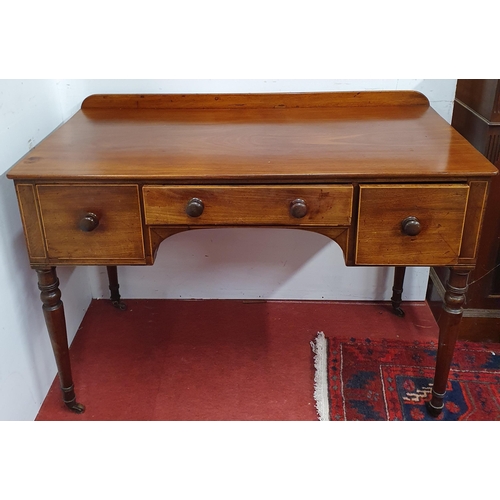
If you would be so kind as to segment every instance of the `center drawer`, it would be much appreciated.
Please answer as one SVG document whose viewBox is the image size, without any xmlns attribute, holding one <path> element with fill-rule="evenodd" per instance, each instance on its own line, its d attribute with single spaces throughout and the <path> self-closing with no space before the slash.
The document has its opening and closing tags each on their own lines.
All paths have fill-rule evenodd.
<svg viewBox="0 0 500 500">
<path fill-rule="evenodd" d="M 143 186 L 144 207 L 146 224 L 151 225 L 242 225 L 331 226 L 348 226 L 351 222 L 353 189 L 351 185 L 267 186 L 155 186 Z"/>
</svg>

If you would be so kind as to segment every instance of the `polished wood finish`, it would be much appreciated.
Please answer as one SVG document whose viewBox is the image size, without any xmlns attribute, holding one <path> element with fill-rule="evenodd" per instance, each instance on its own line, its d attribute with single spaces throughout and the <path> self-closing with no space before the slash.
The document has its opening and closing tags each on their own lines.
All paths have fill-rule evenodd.
<svg viewBox="0 0 500 500">
<path fill-rule="evenodd" d="M 469 307 L 468 302 L 469 291 L 467 294 L 467 303 L 464 304 L 462 318 L 458 328 L 458 338 L 464 340 L 477 342 L 500 343 L 500 312 L 496 309 L 482 309 Z M 426 300 L 436 320 L 439 318 L 446 291 L 445 283 L 449 280 L 450 272 L 449 268 L 431 268 Z M 469 274 L 469 283 L 473 283 L 470 276 Z M 468 289 L 472 286 L 469 284 Z"/>
<path fill-rule="evenodd" d="M 186 214 L 190 217 L 200 217 L 205 209 L 203 201 L 198 198 L 191 198 L 188 202 L 185 210 Z"/>
<path fill-rule="evenodd" d="M 358 225 L 358 237 L 356 263 L 360 265 L 424 265 L 428 263 L 435 265 L 452 265 L 458 262 L 469 189 L 467 185 L 440 184 L 434 185 L 404 185 L 361 185 L 360 190 Z M 417 217 L 421 231 L 414 235 L 405 234 L 402 224 L 410 217 Z"/>
<path fill-rule="evenodd" d="M 402 308 L 401 308 L 404 279 L 406 271 L 406 267 L 402 266 L 397 266 L 399 267 L 395 267 L 393 287 L 392 288 L 393 294 L 391 300 L 393 311 L 397 316 L 402 317 L 406 316 Z"/>
<path fill-rule="evenodd" d="M 458 80 L 452 123 L 453 127 L 469 141 L 482 154 L 497 167 L 500 167 L 500 80 Z M 500 275 L 493 270 L 500 262 L 500 175 L 492 179 L 487 205 L 484 199 L 484 223 L 480 240 L 475 239 L 479 244 L 476 250 L 477 264 L 476 269 L 471 272 L 470 283 L 466 308 L 490 310 L 495 309 L 500 312 Z"/>
<path fill-rule="evenodd" d="M 372 93 L 365 99 L 363 93 L 319 93 L 320 102 L 356 99 L 357 106 L 306 107 L 312 96 L 299 94 L 295 96 L 296 107 L 279 107 L 284 94 L 272 95 L 278 107 L 259 108 L 241 106 L 236 109 L 167 109 L 158 104 L 153 108 L 133 108 L 134 97 L 128 109 L 123 103 L 120 107 L 82 109 L 66 124 L 55 131 L 15 166 L 10 175 L 12 179 L 46 181 L 137 180 L 166 183 L 188 184 L 305 182 L 310 183 L 360 179 L 434 179 L 438 180 L 490 176 L 494 170 L 484 166 L 484 158 L 441 118 L 417 92 L 402 92 L 393 103 L 393 94 Z M 156 101 L 168 102 L 172 96 L 157 97 Z M 244 101 L 256 98 L 243 95 L 238 98 Z"/>
<path fill-rule="evenodd" d="M 84 411 L 85 407 L 81 404 L 77 403 L 72 376 L 63 304 L 61 300 L 61 293 L 59 287 L 59 281 L 54 267 L 47 268 L 35 268 L 38 275 L 38 286 L 41 292 L 40 294 L 46 324 L 56 361 L 64 404 L 73 411 L 80 413 Z"/>
<path fill-rule="evenodd" d="M 302 198 L 297 198 L 290 203 L 290 209 L 289 211 L 291 216 L 298 219 L 305 217 L 309 210 L 307 203 Z M 352 194 L 351 196 L 351 202 L 352 200 Z M 349 209 L 349 214 L 351 212 Z"/>
<path fill-rule="evenodd" d="M 422 228 L 421 224 L 417 217 L 409 216 L 404 219 L 401 223 L 401 228 L 402 232 L 408 236 L 416 236 L 421 233 Z"/>
<path fill-rule="evenodd" d="M 111 293 L 110 298 L 113 306 L 121 310 L 126 310 L 126 305 L 122 300 L 121 302 L 121 297 L 119 291 L 119 286 L 117 268 L 116 266 L 106 266 L 109 283 L 109 289 Z"/>
<path fill-rule="evenodd" d="M 467 302 L 464 308 L 464 314 L 459 329 L 459 338 L 476 341 L 500 341 L 500 176 L 495 176 L 489 186 L 489 198 L 486 197 L 486 184 L 472 183 L 468 205 L 475 204 L 477 212 L 484 211 L 484 223 L 479 236 L 480 227 L 471 228 L 466 220 L 460 263 L 466 264 L 468 256 L 476 266 L 470 275 Z M 500 168 L 500 80 L 458 80 L 452 120 L 452 126 L 495 166 Z M 449 276 L 443 269 L 436 269 L 435 280 L 431 280 L 427 300 L 432 304 L 439 302 L 442 293 L 436 292 L 437 281 L 441 289 Z M 472 215 L 470 219 L 476 221 L 477 217 Z"/>
<path fill-rule="evenodd" d="M 458 335 L 459 326 L 463 312 L 462 307 L 465 301 L 467 289 L 467 282 L 470 270 L 464 269 L 459 269 L 451 268 L 450 277 L 447 283 L 443 307 L 439 316 L 438 323 L 440 330 L 435 374 L 432 392 L 432 398 L 428 406 L 431 414 L 438 416 L 444 405 L 444 397 L 447 389 L 448 377 L 453 355 L 455 345 Z"/>
<path fill-rule="evenodd" d="M 63 262 L 82 263 L 113 260 L 125 263 L 145 263 L 145 258 L 138 186 L 130 185 L 52 185 L 37 185 L 41 214 L 43 221 L 47 252 L 49 261 L 58 264 Z M 99 221 L 91 231 L 92 224 L 90 213 Z M 82 220 L 87 218 L 86 226 L 82 229 Z"/>
<path fill-rule="evenodd" d="M 80 219 L 79 226 L 80 230 L 84 231 L 85 232 L 89 232 L 94 230 L 98 227 L 99 223 L 99 217 L 95 214 L 90 212 L 86 214 Z"/>
<path fill-rule="evenodd" d="M 144 186 L 143 191 L 146 224 L 151 225 L 173 224 L 202 225 L 321 225 L 333 226 L 350 225 L 351 219 L 353 189 L 351 185 L 296 186 L 210 186 Z M 292 204 L 300 198 L 307 206 L 306 213 L 298 218 L 291 213 Z M 186 207 L 194 199 L 200 200 L 204 208 L 199 214 L 190 216 L 186 211 Z"/>
<path fill-rule="evenodd" d="M 416 92 L 399 92 L 368 92 L 240 95 L 117 95 L 89 97 L 75 116 L 46 139 L 10 170 L 7 176 L 15 181 L 32 266 L 39 270 L 41 282 L 52 295 L 43 297 L 50 335 L 60 347 L 54 350 L 65 391 L 72 383 L 57 283 L 54 265 L 107 265 L 112 300 L 120 302 L 116 266 L 126 264 L 153 265 L 158 247 L 165 238 L 186 230 L 219 227 L 268 227 L 314 231 L 337 241 L 348 265 L 396 265 L 401 285 L 394 290 L 393 302 L 398 309 L 405 265 L 455 267 L 442 319 L 435 387 L 439 398 L 447 377 L 459 315 L 455 297 L 462 296 L 462 276 L 473 268 L 489 182 L 496 169 L 429 107 L 428 99 Z M 432 412 L 438 412 L 441 402 L 433 398 Z"/>
<path fill-rule="evenodd" d="M 29 256 L 32 262 L 46 260 L 46 254 L 44 238 L 36 197 L 34 185 L 30 184 L 17 184 L 16 188 L 19 205 Z"/>
<path fill-rule="evenodd" d="M 82 104 L 82 109 L 100 108 L 109 109 L 191 109 L 264 109 L 301 108 L 362 107 L 378 106 L 421 105 L 428 106 L 429 102 L 423 94 L 412 91 L 366 91 L 364 92 L 350 92 L 290 93 L 281 94 L 273 93 L 241 94 L 147 94 L 93 95 L 86 98 Z"/>
<path fill-rule="evenodd" d="M 488 182 L 482 181 L 471 181 L 469 184 L 469 194 L 467 204 L 467 212 L 464 224 L 464 229 L 459 262 L 466 265 L 469 260 L 474 262 L 477 255 L 477 251 L 480 239 L 481 222 L 483 221 L 485 215 L 486 203 L 488 192 Z"/>
<path fill-rule="evenodd" d="M 471 110 L 475 112 L 489 122 L 500 122 L 500 89 L 499 80 L 489 79 L 462 79 L 457 81 L 457 85 L 455 98 L 455 102 L 460 104 L 462 108 L 466 106 Z"/>
</svg>

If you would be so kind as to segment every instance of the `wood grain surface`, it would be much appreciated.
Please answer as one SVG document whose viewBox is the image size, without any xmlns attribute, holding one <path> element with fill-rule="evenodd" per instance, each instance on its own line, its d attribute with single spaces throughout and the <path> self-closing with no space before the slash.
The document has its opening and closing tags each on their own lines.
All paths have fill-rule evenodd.
<svg viewBox="0 0 500 500">
<path fill-rule="evenodd" d="M 450 278 L 439 323 L 439 345 L 430 411 L 436 417 L 441 411 L 470 272 L 473 266 L 490 179 L 498 170 L 430 107 L 426 98 L 415 92 L 340 93 L 234 95 L 155 95 L 93 96 L 84 102 L 83 109 L 32 150 L 7 173 L 15 181 L 33 268 L 37 270 L 46 323 L 53 345 L 65 406 L 80 414 L 85 408 L 76 401 L 66 340 L 66 327 L 55 265 L 83 265 L 152 264 L 161 240 L 186 229 L 221 225 L 301 227 L 327 235 L 340 244 L 348 265 L 417 266 L 451 266 Z M 109 289 L 117 291 L 116 268 Z"/>
<path fill-rule="evenodd" d="M 361 265 L 452 265 L 458 263 L 469 190 L 468 185 L 442 185 L 360 185 L 356 264 Z M 401 221 L 410 216 L 418 218 L 422 227 L 421 233 L 412 237 L 402 233 Z"/>
<path fill-rule="evenodd" d="M 63 262 L 78 263 L 98 262 L 140 263 L 145 257 L 138 187 L 133 185 L 116 185 L 108 186 L 96 185 L 78 186 L 64 185 L 42 185 L 37 188 L 45 235 L 48 257 L 53 261 L 58 259 Z M 88 232 L 82 231 L 79 226 L 80 220 L 88 213 L 96 214 L 99 220 L 99 225 L 95 230 Z"/>
<path fill-rule="evenodd" d="M 287 95 L 279 94 L 272 96 L 277 107 L 199 108 L 175 108 L 89 107 L 81 110 L 65 124 L 55 131 L 9 171 L 8 177 L 13 179 L 54 180 L 142 180 L 172 183 L 256 183 L 325 182 L 344 179 L 406 178 L 446 179 L 453 177 L 489 177 L 498 171 L 420 97 L 406 100 L 404 92 L 391 106 L 385 98 L 366 106 L 294 107 L 278 106 Z M 320 98 L 302 96 L 303 101 Z M 109 96 L 107 100 L 126 99 Z"/>
<path fill-rule="evenodd" d="M 146 224 L 153 225 L 173 224 L 200 225 L 287 225 L 291 226 L 310 225 L 346 226 L 351 223 L 352 201 L 353 189 L 351 185 L 328 185 L 316 186 L 311 186 L 175 186 L 147 186 L 143 187 L 145 216 Z M 191 217 L 186 214 L 187 203 L 193 198 L 200 199 L 204 205 L 203 213 L 198 217 Z M 302 199 L 307 207 L 307 214 L 299 219 L 290 215 L 290 206 L 295 199 Z"/>
<path fill-rule="evenodd" d="M 305 108 L 318 107 L 327 108 L 331 107 L 372 106 L 423 105 L 428 107 L 429 101 L 422 93 L 415 91 L 346 91 L 342 92 L 261 93 L 195 94 L 104 94 L 90 95 L 82 104 L 82 109 L 99 108 L 112 108 L 173 109 L 177 108 L 190 109 L 221 109 L 264 108 Z"/>
</svg>

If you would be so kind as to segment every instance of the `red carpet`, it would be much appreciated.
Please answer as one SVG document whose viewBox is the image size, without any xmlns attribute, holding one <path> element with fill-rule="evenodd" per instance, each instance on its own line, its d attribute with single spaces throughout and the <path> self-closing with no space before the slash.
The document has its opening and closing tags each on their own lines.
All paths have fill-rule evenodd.
<svg viewBox="0 0 500 500">
<path fill-rule="evenodd" d="M 431 342 L 414 342 L 375 340 L 358 341 L 353 339 L 344 341 L 330 338 L 328 342 L 328 383 L 331 420 L 436 420 L 429 416 L 425 408 L 425 401 L 430 400 L 436 353 L 436 344 Z M 438 420 L 457 420 L 488 421 L 500 420 L 500 344 L 477 344 L 457 342 L 445 399 L 445 407 Z"/>
<path fill-rule="evenodd" d="M 418 339 L 423 341 L 437 339 L 437 327 L 426 303 L 405 303 L 406 317 L 401 319 L 391 313 L 390 305 L 377 303 L 309 302 L 276 301 L 250 302 L 222 300 L 191 301 L 187 300 L 126 300 L 128 310 L 120 311 L 112 307 L 108 300 L 94 300 L 89 308 L 70 350 L 78 401 L 86 406 L 86 412 L 78 416 L 62 406 L 57 378 L 52 386 L 36 420 L 318 420 L 313 399 L 314 369 L 310 342 L 319 330 L 333 336 L 348 332 L 349 336 Z"/>
</svg>

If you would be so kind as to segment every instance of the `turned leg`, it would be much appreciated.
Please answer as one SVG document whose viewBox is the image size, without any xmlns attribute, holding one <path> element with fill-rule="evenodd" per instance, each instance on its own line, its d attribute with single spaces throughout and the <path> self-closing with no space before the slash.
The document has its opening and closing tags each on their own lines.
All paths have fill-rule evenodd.
<svg viewBox="0 0 500 500">
<path fill-rule="evenodd" d="M 444 398 L 455 345 L 457 339 L 459 326 L 463 314 L 462 305 L 464 305 L 467 288 L 467 283 L 470 270 L 456 269 L 452 268 L 446 289 L 442 310 L 438 321 L 439 331 L 439 339 L 434 382 L 432 392 L 432 399 L 427 405 L 429 413 L 433 416 L 438 416 L 441 412 L 444 406 Z"/>
<path fill-rule="evenodd" d="M 55 267 L 35 269 L 38 275 L 38 286 L 41 292 L 40 296 L 43 304 L 42 308 L 57 366 L 64 404 L 71 410 L 81 414 L 85 410 L 84 406 L 76 402 L 76 397 L 72 377 L 63 304 L 61 300 L 61 294 Z"/>
<path fill-rule="evenodd" d="M 119 292 L 119 286 L 117 272 L 117 266 L 107 266 L 107 271 L 109 283 L 109 288 L 111 293 L 110 297 L 113 306 L 121 310 L 126 310 L 127 307 L 125 303 L 121 301 L 121 298 Z"/>
<path fill-rule="evenodd" d="M 392 305 L 393 311 L 396 315 L 403 318 L 405 314 L 401 307 L 403 287 L 406 267 L 397 266 L 399 267 L 395 267 L 394 279 L 393 288 L 392 287 L 393 294 L 391 298 Z"/>
</svg>

